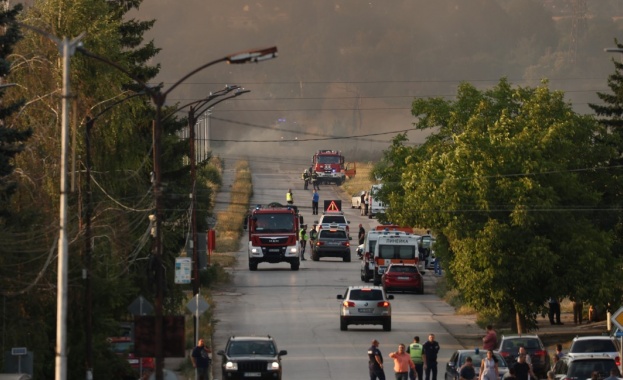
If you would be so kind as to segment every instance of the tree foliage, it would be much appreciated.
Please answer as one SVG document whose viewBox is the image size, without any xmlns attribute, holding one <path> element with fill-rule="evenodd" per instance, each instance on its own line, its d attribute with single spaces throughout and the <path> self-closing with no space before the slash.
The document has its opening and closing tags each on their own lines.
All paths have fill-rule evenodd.
<svg viewBox="0 0 623 380">
<path fill-rule="evenodd" d="M 613 264 L 620 265 L 612 253 L 613 231 L 598 224 L 600 212 L 616 212 L 601 209 L 604 187 L 603 172 L 608 170 L 606 164 L 613 154 L 609 146 L 601 142 L 606 130 L 592 118 L 575 114 L 560 92 L 550 91 L 546 82 L 535 88 L 513 87 L 503 78 L 493 89 L 481 91 L 466 82 L 458 88 L 456 100 L 418 99 L 413 102 L 412 113 L 417 119 L 415 126 L 419 129 L 435 129 L 422 146 L 412 148 L 408 155 L 393 145 L 388 152 L 396 173 L 402 171 L 400 182 L 402 190 L 391 195 L 390 219 L 401 224 L 432 228 L 441 238 L 437 251 L 449 272 L 451 279 L 466 301 L 480 312 L 509 320 L 517 316 L 518 330 L 534 327 L 536 314 L 545 312 L 544 305 L 549 297 L 574 296 L 597 305 L 613 298 L 612 288 L 604 289 L 603 285 L 615 280 L 608 270 Z"/>
</svg>

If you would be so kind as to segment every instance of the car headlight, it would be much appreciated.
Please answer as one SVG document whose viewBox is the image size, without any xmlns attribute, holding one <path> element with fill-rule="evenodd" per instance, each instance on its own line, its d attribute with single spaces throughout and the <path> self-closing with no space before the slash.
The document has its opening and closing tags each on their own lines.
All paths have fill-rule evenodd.
<svg viewBox="0 0 623 380">
<path fill-rule="evenodd" d="M 291 249 L 290 247 L 290 253 L 296 253 L 294 254 L 298 253 L 297 250 L 297 248 L 296 247 L 292 247 Z"/>
<path fill-rule="evenodd" d="M 252 254 L 256 254 L 260 252 L 258 248 L 252 248 L 251 251 Z"/>
<path fill-rule="evenodd" d="M 275 361 L 271 362 L 270 361 L 267 365 L 267 370 L 279 370 L 279 362 Z"/>
<path fill-rule="evenodd" d="M 227 363 L 226 361 L 225 368 L 226 370 L 237 371 L 238 369 L 238 367 L 237 362 L 233 362 L 229 361 Z"/>
</svg>

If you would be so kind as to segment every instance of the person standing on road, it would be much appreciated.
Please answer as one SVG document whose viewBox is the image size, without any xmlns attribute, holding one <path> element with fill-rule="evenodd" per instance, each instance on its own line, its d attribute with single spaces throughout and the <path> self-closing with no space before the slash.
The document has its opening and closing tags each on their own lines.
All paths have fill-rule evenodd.
<svg viewBox="0 0 623 380">
<path fill-rule="evenodd" d="M 363 190 L 360 196 L 360 215 L 363 216 L 365 215 L 365 210 L 366 196 L 366 192 L 364 191 Z"/>
<path fill-rule="evenodd" d="M 196 373 L 196 380 L 209 380 L 209 368 L 211 364 L 210 349 L 206 346 L 203 338 L 200 338 L 196 347 L 192 351 L 191 356 L 191 360 Z"/>
<path fill-rule="evenodd" d="M 291 189 L 288 189 L 288 192 L 286 194 L 286 201 L 288 205 L 293 205 L 293 194 Z"/>
<path fill-rule="evenodd" d="M 479 380 L 499 380 L 499 371 L 498 362 L 497 358 L 493 355 L 493 350 L 488 349 L 486 358 L 482 359 L 480 367 L 480 373 Z"/>
<path fill-rule="evenodd" d="M 311 175 L 311 179 L 312 185 L 314 190 L 319 190 L 318 175 L 316 172 L 317 171 L 312 171 Z"/>
<path fill-rule="evenodd" d="M 362 225 L 363 224 L 359 224 L 358 240 L 359 244 L 359 245 L 364 244 L 365 240 L 365 230 Z"/>
<path fill-rule="evenodd" d="M 526 355 L 526 353 L 519 354 L 517 361 L 513 366 L 515 374 L 516 380 L 528 380 L 529 376 L 533 379 L 537 379 L 532 369 L 531 365 L 526 362 Z"/>
<path fill-rule="evenodd" d="M 435 341 L 435 335 L 431 333 L 428 337 L 428 341 L 423 345 L 423 358 L 424 370 L 426 374 L 426 380 L 437 380 L 437 356 L 440 349 L 439 343 Z"/>
<path fill-rule="evenodd" d="M 363 210 L 363 216 L 367 216 L 369 211 L 369 193 L 367 192 L 365 192 L 363 198 L 363 202 L 362 206 Z"/>
<path fill-rule="evenodd" d="M 416 378 L 419 380 L 423 380 L 423 345 L 419 343 L 420 339 L 419 336 L 415 336 L 413 342 L 407 348 L 407 353 L 409 353 L 411 358 L 415 365 L 415 371 L 411 370 L 410 373 L 410 380 L 415 380 Z"/>
<path fill-rule="evenodd" d="M 555 355 L 561 360 L 564 355 L 564 354 L 562 350 L 562 344 L 558 343 L 556 346 Z"/>
<path fill-rule="evenodd" d="M 583 310 L 583 302 L 575 298 L 572 298 L 572 302 L 573 314 L 574 324 L 582 324 Z"/>
<path fill-rule="evenodd" d="M 306 260 L 304 254 L 305 254 L 306 246 L 308 238 L 306 229 L 307 227 L 306 225 L 302 225 L 299 232 L 299 238 L 301 250 L 301 260 L 304 261 Z"/>
<path fill-rule="evenodd" d="M 473 366 L 473 362 L 472 357 L 468 356 L 465 361 L 465 363 L 459 370 L 459 380 L 473 380 L 477 377 L 476 376 L 475 370 Z"/>
<path fill-rule="evenodd" d="M 497 347 L 497 335 L 492 325 L 487 325 L 486 330 L 487 330 L 486 334 L 483 338 L 483 349 L 486 350 L 495 350 Z"/>
<path fill-rule="evenodd" d="M 408 380 L 409 370 L 414 370 L 415 366 L 409 355 L 405 351 L 405 345 L 401 343 L 398 347 L 398 351 L 390 353 L 388 356 L 394 360 L 394 364 L 395 380 Z"/>
<path fill-rule="evenodd" d="M 555 374 L 567 375 L 568 368 L 567 364 L 557 355 L 553 355 L 553 364 L 551 370 Z"/>
<path fill-rule="evenodd" d="M 381 353 L 378 348 L 379 344 L 378 340 L 374 339 L 371 346 L 368 350 L 369 364 L 369 374 L 370 380 L 385 380 L 385 376 L 383 366 L 383 358 Z"/>
<path fill-rule="evenodd" d="M 306 190 L 308 189 L 308 185 L 309 183 L 310 177 L 309 173 L 307 169 L 305 169 L 302 175 L 302 178 L 304 182 L 304 190 Z"/>
<path fill-rule="evenodd" d="M 312 198 L 312 214 L 314 215 L 318 215 L 318 211 L 319 195 L 316 189 L 314 187 Z"/>
</svg>

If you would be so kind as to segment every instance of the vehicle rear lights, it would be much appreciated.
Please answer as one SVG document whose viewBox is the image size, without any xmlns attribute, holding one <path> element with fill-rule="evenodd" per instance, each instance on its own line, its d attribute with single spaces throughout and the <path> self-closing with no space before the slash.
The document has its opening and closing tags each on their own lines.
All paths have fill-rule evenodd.
<svg viewBox="0 0 623 380">
<path fill-rule="evenodd" d="M 378 302 L 377 307 L 381 307 L 386 308 L 390 306 L 389 302 L 385 301 L 380 301 L 382 302 Z"/>
<path fill-rule="evenodd" d="M 343 304 L 344 307 L 355 307 L 355 303 L 351 301 L 344 301 Z"/>
</svg>

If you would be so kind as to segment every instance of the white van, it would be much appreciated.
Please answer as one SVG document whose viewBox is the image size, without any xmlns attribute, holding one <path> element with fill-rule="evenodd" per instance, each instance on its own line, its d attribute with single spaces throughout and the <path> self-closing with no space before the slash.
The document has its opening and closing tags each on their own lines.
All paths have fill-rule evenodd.
<svg viewBox="0 0 623 380">
<path fill-rule="evenodd" d="M 367 232 L 363 249 L 360 276 L 362 281 L 367 282 L 373 278 L 376 265 L 374 258 L 375 247 L 379 237 L 391 235 L 407 235 L 407 233 L 400 231 L 394 231 L 372 230 Z"/>
<path fill-rule="evenodd" d="M 377 185 L 372 185 L 370 190 L 368 194 L 368 216 L 370 219 L 375 215 L 379 213 L 384 213 L 386 210 L 386 206 L 378 197 L 378 191 L 382 188 L 383 184 L 375 184 Z"/>
</svg>

